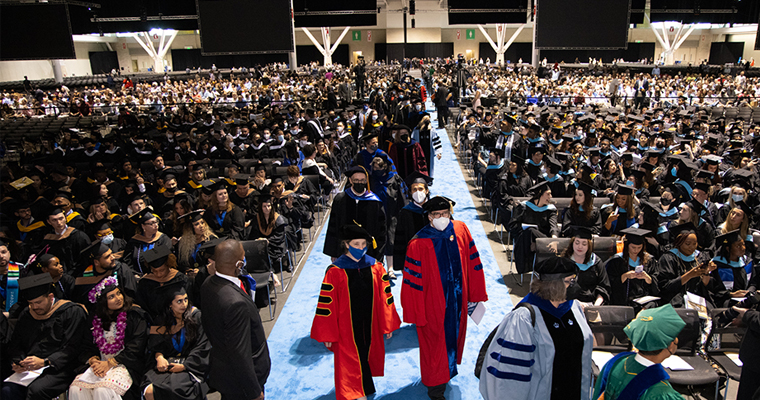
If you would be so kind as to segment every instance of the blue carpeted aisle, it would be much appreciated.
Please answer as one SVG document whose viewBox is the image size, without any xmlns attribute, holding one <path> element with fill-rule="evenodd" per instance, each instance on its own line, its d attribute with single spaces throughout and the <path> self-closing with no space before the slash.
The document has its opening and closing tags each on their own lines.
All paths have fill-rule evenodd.
<svg viewBox="0 0 760 400">
<path fill-rule="evenodd" d="M 318 238 L 295 285 L 290 288 L 291 293 L 268 339 L 272 365 L 271 372 L 266 387 L 266 399 L 292 400 L 297 399 L 335 399 L 332 353 L 321 344 L 311 339 L 309 335 L 322 279 L 331 259 L 321 253 L 325 238 L 326 227 Z M 476 325 L 469 319 L 466 344 L 462 364 L 458 367 L 459 375 L 452 379 L 446 393 L 446 399 L 480 399 L 478 380 L 473 373 L 474 365 L 478 350 L 489 333 L 512 307 L 507 288 L 504 284 L 485 232 L 481 224 L 448 136 L 445 130 L 438 130 L 444 148 L 442 160 L 436 160 L 434 185 L 431 189 L 432 195 L 441 194 L 455 200 L 454 217 L 466 223 L 471 231 L 483 262 L 489 300 L 486 304 L 487 311 L 480 325 Z M 420 382 L 419 353 L 416 331 L 413 325 L 404 324 L 386 343 L 385 377 L 374 378 L 377 393 L 369 399 L 427 399 L 427 390 Z M 403 318 L 400 303 L 400 278 L 394 282 L 393 290 L 399 314 Z M 432 112 L 433 122 L 437 117 Z"/>
</svg>

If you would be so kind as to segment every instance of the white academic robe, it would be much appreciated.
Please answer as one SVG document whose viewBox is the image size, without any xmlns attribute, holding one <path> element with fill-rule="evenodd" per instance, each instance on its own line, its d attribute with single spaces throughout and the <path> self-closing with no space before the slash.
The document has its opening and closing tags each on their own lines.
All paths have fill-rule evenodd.
<svg viewBox="0 0 760 400">
<path fill-rule="evenodd" d="M 530 310 L 522 306 L 505 315 L 488 349 L 482 367 L 480 379 L 480 391 L 485 400 L 494 400 L 506 398 L 513 400 L 549 400 L 551 396 L 553 362 L 555 351 L 554 344 L 538 306 L 531 305 L 535 312 L 535 329 L 532 325 Z M 572 309 L 576 320 L 580 325 L 584 340 L 582 367 L 581 400 L 590 399 L 591 388 L 593 336 L 579 302 L 573 299 Z M 529 381 L 506 378 L 498 378 L 488 371 L 488 367 L 494 367 L 500 371 L 530 377 Z M 489 355 L 494 352 L 498 353 L 503 357 L 508 357 L 526 363 L 532 362 L 532 366 L 521 366 L 499 362 Z M 499 338 L 520 346 L 526 346 L 523 350 L 534 346 L 534 351 L 524 351 L 506 348 L 497 343 Z"/>
</svg>

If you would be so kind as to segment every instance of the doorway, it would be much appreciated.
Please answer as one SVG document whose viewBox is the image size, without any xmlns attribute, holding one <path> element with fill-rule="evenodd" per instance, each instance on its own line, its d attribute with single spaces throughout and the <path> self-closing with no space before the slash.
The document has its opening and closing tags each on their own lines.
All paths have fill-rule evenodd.
<svg viewBox="0 0 760 400">
<path fill-rule="evenodd" d="M 139 71 L 138 62 L 137 60 L 133 59 L 132 62 L 132 73 L 137 72 Z"/>
<path fill-rule="evenodd" d="M 352 52 L 352 62 L 353 64 L 357 64 L 359 59 L 359 57 L 363 56 L 363 52 L 361 51 L 356 51 Z"/>
</svg>

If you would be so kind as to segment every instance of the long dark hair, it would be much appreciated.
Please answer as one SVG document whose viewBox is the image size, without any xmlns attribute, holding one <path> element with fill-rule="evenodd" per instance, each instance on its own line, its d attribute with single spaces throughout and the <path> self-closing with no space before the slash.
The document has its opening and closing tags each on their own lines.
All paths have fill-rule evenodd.
<svg viewBox="0 0 760 400">
<path fill-rule="evenodd" d="M 111 323 L 116 321 L 120 312 L 127 312 L 133 307 L 133 299 L 124 293 L 120 287 L 112 285 L 104 288 L 102 291 L 95 304 L 95 310 L 94 314 L 101 319 L 103 328 L 106 329 Z M 123 303 L 121 309 L 117 310 L 109 310 L 107 303 L 107 294 L 116 289 L 119 289 L 123 296 Z"/>
<path fill-rule="evenodd" d="M 594 198 L 592 195 L 586 192 L 582 192 L 584 193 L 584 202 L 582 205 L 584 209 L 583 213 L 586 219 L 590 219 L 594 208 L 594 203 L 593 205 Z M 578 215 L 582 212 L 579 209 L 580 205 L 575 201 L 575 195 L 572 196 L 570 207 L 574 214 Z M 577 191 L 581 189 L 576 189 Z"/>
<path fill-rule="evenodd" d="M 172 336 L 171 331 L 172 327 L 176 324 L 176 319 L 173 312 L 170 307 L 172 303 L 177 295 L 172 296 L 167 296 L 167 298 L 164 302 L 163 307 L 158 319 L 159 324 L 163 329 L 162 335 L 168 337 Z M 187 343 L 192 343 L 198 335 L 198 325 L 191 317 L 191 313 L 193 309 L 192 304 L 188 299 L 188 305 L 182 317 L 186 331 L 185 335 Z"/>
</svg>

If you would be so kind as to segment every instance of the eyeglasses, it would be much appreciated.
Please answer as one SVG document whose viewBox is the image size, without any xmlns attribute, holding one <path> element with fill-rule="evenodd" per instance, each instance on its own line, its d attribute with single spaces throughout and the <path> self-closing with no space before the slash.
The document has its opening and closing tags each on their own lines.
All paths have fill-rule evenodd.
<svg viewBox="0 0 760 400">
<path fill-rule="evenodd" d="M 450 217 L 450 215 L 449 211 L 442 211 L 438 212 L 432 212 L 430 213 L 431 215 L 434 219 L 446 217 L 446 218 Z"/>
<path fill-rule="evenodd" d="M 145 225 L 158 225 L 158 222 L 156 221 L 151 221 L 153 222 L 147 222 L 143 224 Z"/>
</svg>

